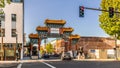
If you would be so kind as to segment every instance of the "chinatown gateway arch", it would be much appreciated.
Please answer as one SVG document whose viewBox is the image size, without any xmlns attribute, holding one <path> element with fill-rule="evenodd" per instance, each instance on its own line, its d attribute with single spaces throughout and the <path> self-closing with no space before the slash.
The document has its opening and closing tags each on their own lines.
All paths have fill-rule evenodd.
<svg viewBox="0 0 120 68">
<path fill-rule="evenodd" d="M 52 20 L 46 19 L 44 23 L 45 23 L 45 26 L 40 26 L 36 27 L 36 29 L 37 33 L 35 34 L 31 33 L 30 35 L 29 33 L 30 45 L 30 54 L 32 58 L 33 54 L 33 46 L 34 44 L 38 44 L 38 46 L 37 57 L 40 58 L 40 51 L 39 53 L 40 49 L 41 42 L 43 39 L 52 38 L 61 38 L 65 41 L 63 43 L 62 41 L 62 46 L 64 51 L 66 52 L 71 50 L 72 49 L 71 46 L 76 44 L 78 41 L 80 37 L 79 35 L 75 34 L 73 36 L 72 32 L 74 31 L 73 28 L 69 27 L 65 27 L 63 26 L 67 23 L 66 22 L 65 20 Z"/>
</svg>

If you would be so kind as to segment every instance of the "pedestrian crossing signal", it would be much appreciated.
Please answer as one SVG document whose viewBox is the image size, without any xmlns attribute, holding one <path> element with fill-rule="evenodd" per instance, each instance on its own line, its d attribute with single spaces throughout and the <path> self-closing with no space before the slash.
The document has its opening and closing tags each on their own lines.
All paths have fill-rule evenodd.
<svg viewBox="0 0 120 68">
<path fill-rule="evenodd" d="M 79 17 L 84 17 L 84 6 L 80 6 L 79 9 Z"/>
</svg>

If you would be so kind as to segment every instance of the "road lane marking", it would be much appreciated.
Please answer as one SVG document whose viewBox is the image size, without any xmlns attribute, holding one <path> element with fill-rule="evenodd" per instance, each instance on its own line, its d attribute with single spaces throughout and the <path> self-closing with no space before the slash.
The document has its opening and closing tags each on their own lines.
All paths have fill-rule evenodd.
<svg viewBox="0 0 120 68">
<path fill-rule="evenodd" d="M 20 63 L 17 67 L 17 68 L 21 68 L 22 67 L 22 63 Z"/>
<path fill-rule="evenodd" d="M 17 68 L 21 68 L 23 63 L 22 61 L 17 67 Z"/>
<path fill-rule="evenodd" d="M 44 64 L 50 67 L 51 68 L 57 68 L 45 62 L 41 62 Z"/>
</svg>

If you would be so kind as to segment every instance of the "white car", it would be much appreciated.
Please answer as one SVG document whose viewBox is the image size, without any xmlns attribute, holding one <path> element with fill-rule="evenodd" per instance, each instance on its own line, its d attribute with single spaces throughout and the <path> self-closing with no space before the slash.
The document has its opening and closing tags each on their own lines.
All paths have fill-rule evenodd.
<svg viewBox="0 0 120 68">
<path fill-rule="evenodd" d="M 72 60 L 71 54 L 68 52 L 63 52 L 61 56 L 61 60 Z"/>
</svg>

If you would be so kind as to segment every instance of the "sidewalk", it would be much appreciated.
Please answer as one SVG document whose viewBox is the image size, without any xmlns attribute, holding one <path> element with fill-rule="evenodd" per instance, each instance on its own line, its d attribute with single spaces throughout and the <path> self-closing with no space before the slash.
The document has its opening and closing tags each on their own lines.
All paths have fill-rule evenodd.
<svg viewBox="0 0 120 68">
<path fill-rule="evenodd" d="M 1 63 L 0 61 L 0 68 L 10 68 L 15 67 L 19 64 L 17 63 Z"/>
</svg>

